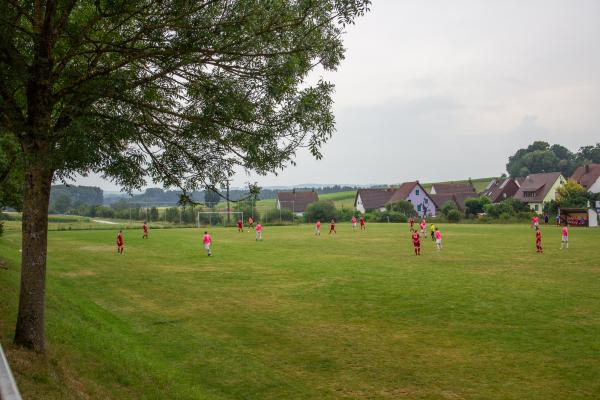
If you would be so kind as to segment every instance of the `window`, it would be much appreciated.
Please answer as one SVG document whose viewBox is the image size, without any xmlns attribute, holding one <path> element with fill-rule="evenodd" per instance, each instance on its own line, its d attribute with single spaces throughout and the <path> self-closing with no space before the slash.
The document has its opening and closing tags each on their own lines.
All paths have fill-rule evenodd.
<svg viewBox="0 0 600 400">
<path fill-rule="evenodd" d="M 420 190 L 418 189 L 417 188 L 415 192 L 417 197 L 418 196 L 420 195 Z"/>
<path fill-rule="evenodd" d="M 428 198 L 425 198 L 424 201 L 425 204 L 428 204 Z"/>
<path fill-rule="evenodd" d="M 537 204 L 536 203 L 534 207 L 535 211 L 539 211 L 539 205 Z"/>
<path fill-rule="evenodd" d="M 421 209 L 421 205 L 420 203 L 417 207 L 417 211 L 419 211 L 420 213 Z"/>
<path fill-rule="evenodd" d="M 525 191 L 524 193 L 524 197 L 527 198 L 532 198 L 536 196 L 536 192 L 534 191 Z"/>
</svg>

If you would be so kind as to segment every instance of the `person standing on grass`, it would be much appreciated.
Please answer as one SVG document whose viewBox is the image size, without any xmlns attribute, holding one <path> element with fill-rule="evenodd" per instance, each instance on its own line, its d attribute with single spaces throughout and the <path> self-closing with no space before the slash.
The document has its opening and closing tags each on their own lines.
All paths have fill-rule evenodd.
<svg viewBox="0 0 600 400">
<path fill-rule="evenodd" d="M 353 216 L 351 220 L 352 225 L 352 229 L 355 230 L 357 226 L 357 220 L 356 216 Z"/>
<path fill-rule="evenodd" d="M 319 220 L 317 220 L 315 226 L 315 234 L 316 236 L 320 236 L 321 225 L 321 221 Z"/>
<path fill-rule="evenodd" d="M 117 246 L 118 254 L 123 254 L 124 242 L 122 232 L 120 229 L 117 235 Z"/>
<path fill-rule="evenodd" d="M 569 247 L 569 243 L 568 230 L 567 224 L 564 224 L 562 228 L 562 232 L 561 249 L 567 248 L 566 249 L 570 248 Z"/>
<path fill-rule="evenodd" d="M 254 227 L 254 221 L 251 215 L 248 219 L 248 225 L 249 229 L 253 229 Z"/>
<path fill-rule="evenodd" d="M 360 230 L 366 230 L 365 221 L 363 216 L 361 216 L 359 220 L 360 226 Z"/>
<path fill-rule="evenodd" d="M 415 221 L 413 217 L 411 217 L 409 219 L 409 223 L 410 229 L 412 232 L 414 225 Z"/>
<path fill-rule="evenodd" d="M 538 225 L 536 228 L 536 252 L 541 253 L 543 253 L 542 242 L 541 244 L 542 238 L 541 232 Z"/>
<path fill-rule="evenodd" d="M 420 236 L 417 230 L 411 229 L 412 235 L 412 241 L 414 249 L 415 254 L 416 256 L 420 256 Z"/>
<path fill-rule="evenodd" d="M 539 227 L 539 217 L 536 215 L 532 217 L 532 227 L 535 228 Z"/>
<path fill-rule="evenodd" d="M 144 221 L 143 228 L 143 239 L 148 239 L 148 225 L 146 221 Z"/>
<path fill-rule="evenodd" d="M 211 256 L 212 254 L 211 250 L 212 240 L 211 236 L 206 230 L 204 233 L 203 242 L 204 248 L 207 253 L 208 256 Z"/>
<path fill-rule="evenodd" d="M 435 242 L 437 250 L 441 250 L 442 248 L 442 246 L 441 233 L 437 227 L 436 226 L 434 234 L 435 238 Z"/>
<path fill-rule="evenodd" d="M 237 224 L 237 231 L 240 233 L 244 232 L 243 231 L 243 223 L 242 219 L 238 219 Z"/>
<path fill-rule="evenodd" d="M 435 234 L 436 228 L 434 224 L 433 223 L 430 225 L 430 229 L 431 233 L 430 231 L 431 240 L 434 241 L 435 241 Z"/>
<path fill-rule="evenodd" d="M 256 241 L 262 241 L 262 224 L 261 226 L 260 222 L 257 222 L 255 230 L 256 230 Z"/>
<path fill-rule="evenodd" d="M 335 234 L 337 233 L 336 230 L 335 224 L 336 225 L 335 219 L 332 219 L 330 223 L 330 227 L 329 234 L 331 234 L 333 232 Z"/>
<path fill-rule="evenodd" d="M 422 237 L 425 237 L 426 224 L 426 220 L 424 219 L 423 219 L 420 224 L 420 233 Z"/>
</svg>

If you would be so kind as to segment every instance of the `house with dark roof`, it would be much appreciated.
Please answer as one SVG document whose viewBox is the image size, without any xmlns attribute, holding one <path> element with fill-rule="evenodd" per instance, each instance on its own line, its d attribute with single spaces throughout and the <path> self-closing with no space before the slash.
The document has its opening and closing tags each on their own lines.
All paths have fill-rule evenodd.
<svg viewBox="0 0 600 400">
<path fill-rule="evenodd" d="M 475 198 L 477 196 L 477 192 L 474 186 L 470 183 L 436 183 L 431 186 L 429 193 L 432 194 L 443 194 L 466 193 L 471 193 L 475 194 Z"/>
<path fill-rule="evenodd" d="M 520 186 L 519 179 L 510 178 L 503 178 L 493 179 L 487 186 L 480 195 L 488 197 L 492 203 L 499 203 L 502 201 L 512 197 L 516 194 Z"/>
<path fill-rule="evenodd" d="M 556 200 L 556 190 L 565 184 L 566 180 L 560 172 L 553 172 L 551 173 L 541 173 L 528 175 L 521 184 L 517 192 L 514 197 L 519 200 L 529 205 L 531 209 L 539 213 L 543 213 L 543 204 L 552 200 Z"/>
<path fill-rule="evenodd" d="M 479 194 L 471 192 L 460 192 L 458 193 L 432 194 L 430 194 L 431 199 L 438 205 L 438 208 L 441 208 L 445 203 L 450 202 L 454 203 L 454 204 L 459 211 L 464 212 L 466 211 L 465 201 L 469 198 L 477 198 Z"/>
<path fill-rule="evenodd" d="M 296 214 L 301 215 L 305 212 L 309 205 L 315 202 L 319 201 L 318 194 L 314 191 L 298 191 L 294 190 L 291 192 L 277 192 L 277 209 L 286 209 L 291 211 Z"/>
<path fill-rule="evenodd" d="M 587 164 L 576 169 L 576 170 L 570 178 L 575 181 L 581 185 L 591 193 L 600 193 L 600 164 Z"/>
<path fill-rule="evenodd" d="M 363 213 L 369 210 L 385 210 L 386 206 L 401 201 L 407 201 L 411 203 L 419 215 L 428 215 L 435 216 L 437 209 L 437 205 L 417 180 L 412 182 L 406 182 L 402 184 L 397 188 L 379 189 L 359 189 L 356 194 L 354 205 L 357 211 Z"/>
</svg>

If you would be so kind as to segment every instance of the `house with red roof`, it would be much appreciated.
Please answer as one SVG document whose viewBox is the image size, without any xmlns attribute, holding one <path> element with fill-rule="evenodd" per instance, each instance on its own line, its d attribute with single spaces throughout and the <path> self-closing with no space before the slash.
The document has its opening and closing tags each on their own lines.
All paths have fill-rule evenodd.
<svg viewBox="0 0 600 400">
<path fill-rule="evenodd" d="M 576 169 L 576 170 L 570 178 L 580 184 L 591 193 L 600 193 L 600 164 L 587 164 Z"/>
<path fill-rule="evenodd" d="M 354 205 L 357 211 L 363 213 L 370 210 L 385 210 L 386 206 L 402 201 L 407 201 L 411 203 L 419 215 L 424 215 L 435 216 L 437 209 L 437 205 L 417 180 L 412 182 L 406 182 L 402 184 L 397 188 L 373 189 L 359 189 L 356 193 Z"/>
<path fill-rule="evenodd" d="M 306 210 L 310 204 L 319 201 L 318 194 L 314 191 L 298 191 L 294 190 L 291 192 L 277 192 L 277 209 L 285 209 L 289 210 L 298 215 L 302 215 Z"/>
</svg>

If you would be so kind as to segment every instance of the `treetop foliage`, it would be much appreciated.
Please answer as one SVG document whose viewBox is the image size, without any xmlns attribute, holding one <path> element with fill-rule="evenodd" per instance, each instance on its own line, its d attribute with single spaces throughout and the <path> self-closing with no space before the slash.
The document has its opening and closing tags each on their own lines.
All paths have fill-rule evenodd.
<svg viewBox="0 0 600 400">
<path fill-rule="evenodd" d="M 317 66 L 334 71 L 345 55 L 341 38 L 344 27 L 369 9 L 370 0 L 266 0 L 48 0 L 44 2 L 13 0 L 0 4 L 0 135 L 11 135 L 22 144 L 25 155 L 45 153 L 44 161 L 59 179 L 96 171 L 129 189 L 143 187 L 146 176 L 169 187 L 178 187 L 189 190 L 221 182 L 231 174 L 237 165 L 263 173 L 280 169 L 293 158 L 298 147 L 306 145 L 314 156 L 320 157 L 319 147 L 334 133 L 334 119 L 331 110 L 333 85 L 321 80 L 312 85 L 306 83 L 307 74 Z"/>
<path fill-rule="evenodd" d="M 553 172 L 560 172 L 567 177 L 571 176 L 577 167 L 589 163 L 600 163 L 600 142 L 593 146 L 587 146 L 581 147 L 577 153 L 572 152 L 564 146 L 556 144 L 552 145 L 543 141 L 535 141 L 526 148 L 519 149 L 514 155 L 509 157 L 508 163 L 506 166 L 508 172 L 511 177 L 524 177 L 532 173 Z"/>
</svg>

